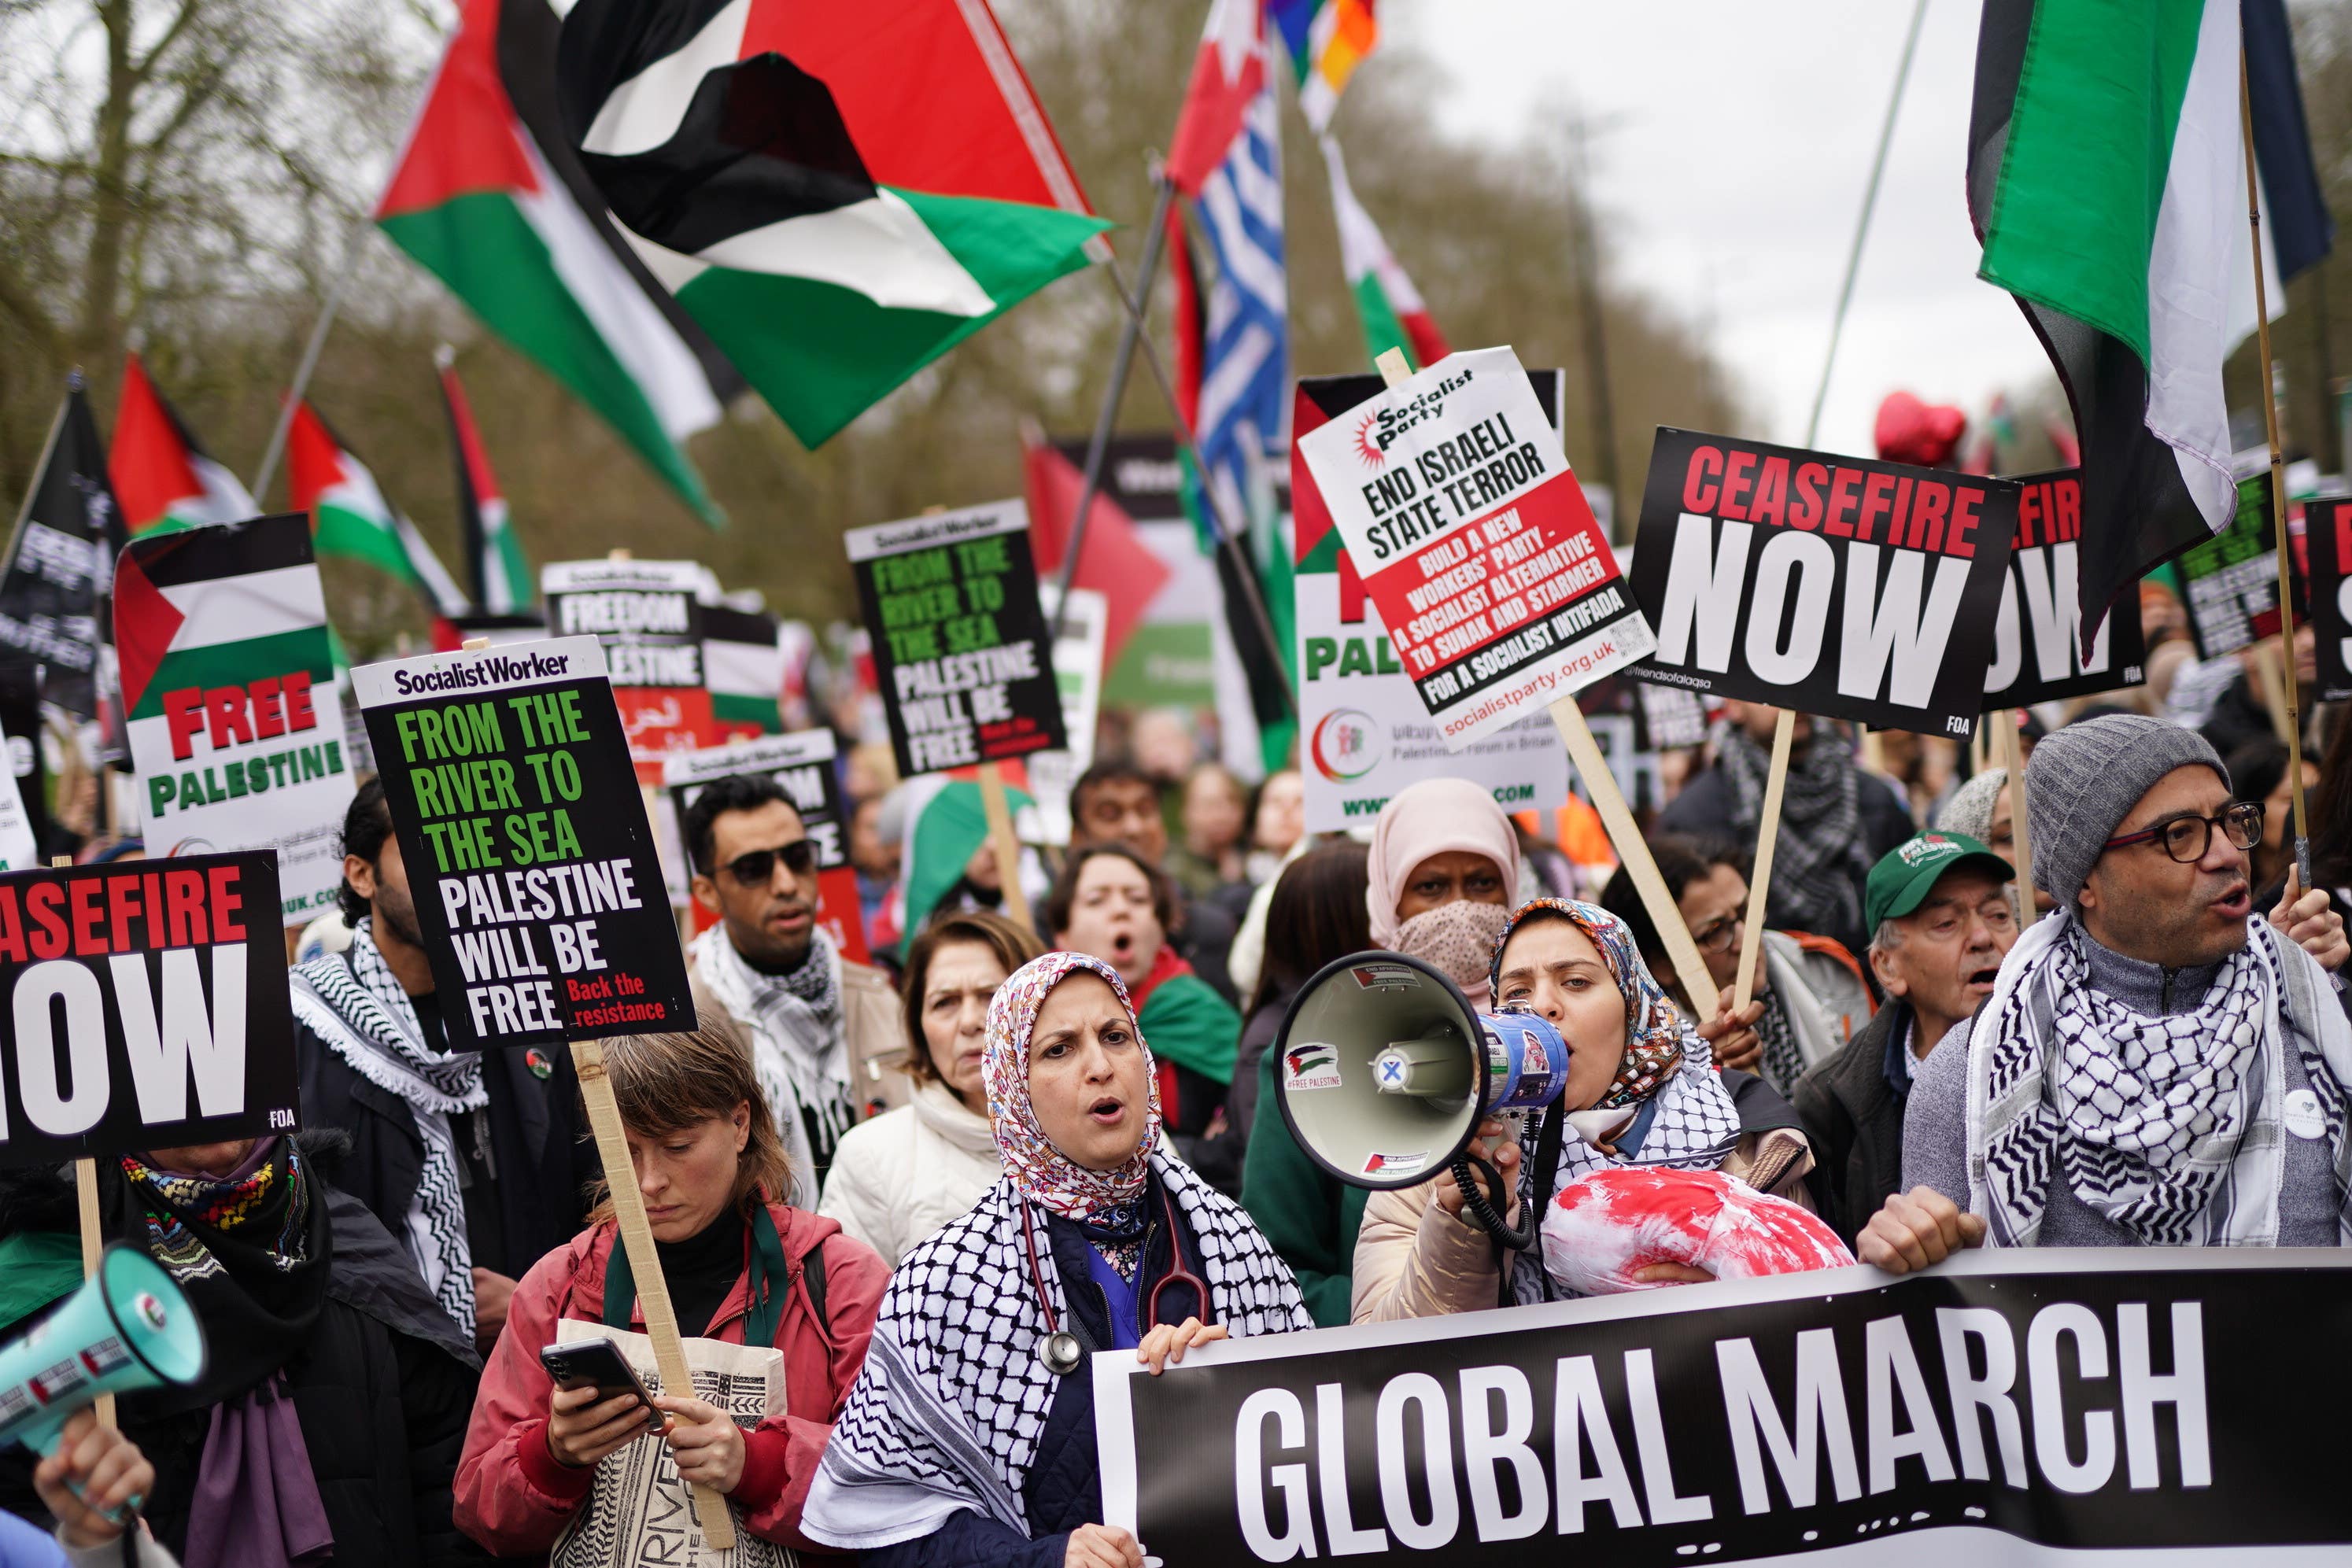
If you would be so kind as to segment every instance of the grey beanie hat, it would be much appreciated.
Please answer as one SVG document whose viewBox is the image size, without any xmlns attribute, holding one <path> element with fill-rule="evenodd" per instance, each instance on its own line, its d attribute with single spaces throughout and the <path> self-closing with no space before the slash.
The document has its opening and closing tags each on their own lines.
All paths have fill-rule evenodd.
<svg viewBox="0 0 2352 1568">
<path fill-rule="evenodd" d="M 1940 831 L 1962 835 L 1990 843 L 1991 820 L 2007 777 L 2005 769 L 1994 767 L 1974 775 L 1952 792 L 1937 814 L 1933 827 Z"/>
<path fill-rule="evenodd" d="M 2106 841 L 2148 790 L 2175 768 L 2200 765 L 2211 768 L 2227 787 L 2230 776 L 2214 748 L 2198 733 L 2145 715 L 2110 714 L 2061 727 L 2035 745 L 2025 769 L 2033 883 L 2063 905 L 2073 907 Z"/>
</svg>

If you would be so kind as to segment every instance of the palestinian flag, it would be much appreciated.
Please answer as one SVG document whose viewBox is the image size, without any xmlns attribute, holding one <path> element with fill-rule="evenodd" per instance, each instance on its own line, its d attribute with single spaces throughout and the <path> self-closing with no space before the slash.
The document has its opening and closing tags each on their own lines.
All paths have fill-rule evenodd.
<svg viewBox="0 0 2352 1568">
<path fill-rule="evenodd" d="M 2253 321 L 2240 99 L 2238 0 L 2169 0 L 2133 5 L 2061 0 L 1985 0 L 1976 70 L 1967 177 L 1971 218 L 1983 246 L 1979 276 L 2012 292 L 2050 355 L 2070 398 L 2082 446 L 2083 512 L 2079 572 L 2082 635 L 2094 635 L 2113 601 L 2155 563 L 2216 533 L 2231 520 L 2236 504 L 2222 361 Z M 2241 322 L 2233 304 L 2242 288 L 2247 308 Z"/>
<path fill-rule="evenodd" d="M 656 256 L 679 302 L 807 445 L 819 444 L 931 361 L 1042 287 L 1087 262 L 1089 241 L 1108 225 L 1093 216 L 1018 63 L 982 0 L 866 0 L 856 5 L 812 5 L 798 0 L 580 0 L 564 20 L 558 74 L 566 130 L 614 216 Z"/>
<path fill-rule="evenodd" d="M 467 609 L 466 598 L 412 522 L 387 502 L 370 470 L 345 446 L 307 401 L 298 405 L 288 436 L 289 506 L 310 514 L 317 556 L 362 561 L 415 586 L 438 618 L 460 614 Z"/>
<path fill-rule="evenodd" d="M 466 394 L 455 373 L 453 359 L 445 355 L 440 363 L 440 381 L 457 461 L 457 479 L 462 537 L 475 610 L 485 614 L 511 615 L 529 605 L 534 577 L 472 416 Z"/>
<path fill-rule="evenodd" d="M 786 664 L 778 636 L 779 623 L 774 616 L 706 604 L 701 611 L 703 632 L 703 674 L 710 693 L 712 716 L 724 738 L 730 740 L 783 731 L 780 706 Z"/>
<path fill-rule="evenodd" d="M 1444 358 L 1451 350 L 1414 287 L 1351 190 L 1338 143 L 1327 135 L 1321 143 L 1330 178 L 1343 265 L 1374 362 L 1390 348 L 1401 350 L 1415 371 Z"/>
<path fill-rule="evenodd" d="M 546 0 L 462 0 L 458 22 L 374 214 L 388 237 L 445 283 L 488 328 L 539 364 L 600 415 L 709 524 L 720 519 L 680 444 L 715 422 L 741 381 L 617 232 L 557 126 L 554 78 L 558 17 Z"/>
<path fill-rule="evenodd" d="M 134 536 L 242 519 L 255 516 L 260 508 L 235 476 L 207 454 L 150 381 L 137 354 L 127 354 L 109 462 L 113 489 L 128 530 Z"/>
</svg>

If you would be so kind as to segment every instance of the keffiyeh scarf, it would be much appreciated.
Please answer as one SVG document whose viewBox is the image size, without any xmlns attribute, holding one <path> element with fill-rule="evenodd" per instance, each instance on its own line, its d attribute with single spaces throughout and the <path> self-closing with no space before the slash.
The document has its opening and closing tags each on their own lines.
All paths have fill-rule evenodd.
<svg viewBox="0 0 2352 1568">
<path fill-rule="evenodd" d="M 2294 1036 L 2341 1179 L 2347 1158 L 2345 1085 L 2352 1080 L 2352 1029 L 2331 997 L 2323 1002 L 2265 920 L 2250 921 L 2248 945 L 2223 963 L 2200 1008 L 2160 1018 L 2139 1014 L 2091 985 L 2085 933 L 2063 908 L 2021 936 L 1969 1037 L 1968 1132 L 1970 1210 L 1986 1217 L 1993 1246 L 2036 1245 L 2053 1180 L 2062 1177 L 2079 1199 L 2149 1245 L 2273 1246 L 2284 1165 L 2283 1105 L 2287 1037 Z M 2342 1233 L 2352 1245 L 2352 1207 Z"/>
<path fill-rule="evenodd" d="M 1770 895 L 1774 924 L 1829 934 L 1857 929 L 1862 920 L 1856 887 L 1869 867 L 1860 831 L 1857 769 L 1840 736 L 1818 731 L 1801 755 L 1791 758 L 1773 859 Z M 1732 827 L 1751 841 L 1760 822 L 1770 758 L 1769 752 L 1737 727 L 1725 727 L 1717 737 L 1717 757 L 1737 801 Z"/>
<path fill-rule="evenodd" d="M 1048 1305 L 1061 1321 L 1069 1310 L 1058 1272 L 1046 1259 L 1034 1281 L 1023 1248 L 1019 1178 L 1010 1172 L 967 1214 L 907 1254 L 883 1299 L 863 1369 L 830 1438 L 801 1519 L 811 1540 L 845 1550 L 868 1550 L 929 1535 L 956 1512 L 972 1511 L 1030 1537 L 1022 1497 L 1060 1382 L 1038 1356 Z M 1180 1161 L 1157 1155 L 1149 1162 L 1194 1236 L 1218 1322 L 1237 1338 L 1313 1327 L 1289 1270 L 1235 1203 L 1213 1190 Z"/>
<path fill-rule="evenodd" d="M 1633 1157 L 1608 1154 L 1579 1135 L 1563 1138 L 1559 1165 L 1547 1193 L 1535 1193 L 1535 1154 L 1542 1124 L 1531 1120 L 1523 1134 L 1519 1200 L 1548 1208 L 1560 1188 L 1598 1170 L 1633 1166 L 1700 1170 L 1717 1170 L 1742 1135 L 1737 1108 L 1712 1065 L 1711 1047 L 1685 1020 L 1644 964 L 1623 921 L 1597 905 L 1571 900 L 1538 899 L 1516 910 L 1495 947 L 1489 976 L 1499 998 L 1503 955 L 1514 932 L 1534 916 L 1564 918 L 1593 942 L 1626 1003 L 1626 1036 L 1622 1060 L 1596 1108 L 1634 1107 L 1654 1100 L 1657 1108 Z M 1545 1270 L 1538 1253 L 1519 1254 L 1513 1275 L 1514 1296 L 1523 1303 L 1545 1299 Z"/>
<path fill-rule="evenodd" d="M 840 963 L 824 932 L 813 930 L 809 953 L 798 969 L 776 976 L 755 970 L 740 957 L 720 924 L 701 935 L 691 946 L 697 971 L 728 1011 L 747 1025 L 754 1041 L 754 1069 L 785 1140 L 793 1172 L 793 1205 L 814 1209 L 817 1200 L 816 1172 L 830 1163 L 835 1147 L 855 1120 L 856 1108 L 840 996 Z"/>
<path fill-rule="evenodd" d="M 372 920 L 362 920 L 346 954 L 322 956 L 291 972 L 293 1014 L 363 1079 L 408 1103 L 425 1147 L 423 1172 L 401 1235 L 436 1300 L 468 1337 L 475 1329 L 475 1298 L 459 1160 L 449 1117 L 488 1106 L 481 1056 L 471 1051 L 436 1052 L 426 1044 L 413 1005 L 373 940 Z"/>
</svg>

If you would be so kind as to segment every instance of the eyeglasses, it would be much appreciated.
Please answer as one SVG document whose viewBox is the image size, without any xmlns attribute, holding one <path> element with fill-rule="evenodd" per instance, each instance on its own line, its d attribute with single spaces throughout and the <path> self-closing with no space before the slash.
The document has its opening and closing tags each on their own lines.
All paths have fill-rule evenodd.
<svg viewBox="0 0 2352 1568">
<path fill-rule="evenodd" d="M 751 852 L 727 862 L 725 869 L 739 884 L 749 886 L 765 886 L 771 882 L 775 863 L 780 857 L 788 871 L 797 877 L 807 875 L 816 865 L 816 846 L 813 841 L 803 839 L 773 849 Z"/>
<path fill-rule="evenodd" d="M 2175 818 L 2147 830 L 2111 839 L 2101 847 L 2103 852 L 2146 842 L 2158 842 L 2170 859 L 2179 863 L 2196 863 L 2210 851 L 2212 831 L 2218 825 L 2225 834 L 2228 841 L 2241 851 L 2252 849 L 2261 841 L 2265 807 L 2261 802 L 2233 802 L 2211 818 L 2191 815 Z"/>
<path fill-rule="evenodd" d="M 1693 941 L 1701 951 L 1719 954 L 1729 951 L 1736 946 L 1736 938 L 1744 922 L 1744 915 L 1734 913 L 1724 915 L 1692 933 Z"/>
</svg>

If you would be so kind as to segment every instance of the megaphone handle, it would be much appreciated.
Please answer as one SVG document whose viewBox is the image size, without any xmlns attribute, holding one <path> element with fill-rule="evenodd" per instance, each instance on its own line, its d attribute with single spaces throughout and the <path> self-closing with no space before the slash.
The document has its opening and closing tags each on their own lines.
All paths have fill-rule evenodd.
<svg viewBox="0 0 2352 1568">
<path fill-rule="evenodd" d="M 1517 1230 L 1509 1227 L 1473 1175 L 1474 1166 L 1497 1194 L 1505 1190 L 1504 1181 L 1496 1168 L 1481 1156 L 1466 1154 L 1456 1159 L 1451 1168 L 1454 1178 L 1464 1191 L 1465 1205 L 1477 1223 L 1510 1250 L 1525 1252 L 1535 1247 L 1538 1229 L 1536 1215 L 1531 1205 Z"/>
</svg>

